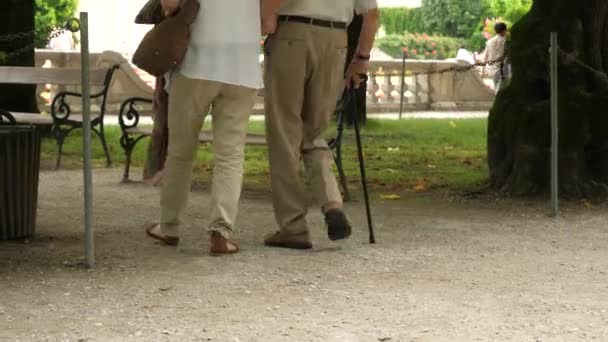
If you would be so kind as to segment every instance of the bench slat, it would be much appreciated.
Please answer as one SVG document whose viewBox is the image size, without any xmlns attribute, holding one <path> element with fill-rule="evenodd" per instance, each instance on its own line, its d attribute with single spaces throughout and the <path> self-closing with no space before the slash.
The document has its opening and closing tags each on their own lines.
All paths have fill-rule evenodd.
<svg viewBox="0 0 608 342">
<path fill-rule="evenodd" d="M 0 67 L 0 83 L 19 84 L 45 84 L 68 85 L 77 85 L 81 84 L 81 70 L 73 68 L 45 68 L 23 67 Z M 103 86 L 104 84 L 107 69 L 94 69 L 90 71 L 90 85 Z"/>
<path fill-rule="evenodd" d="M 49 116 L 43 115 L 35 113 L 23 113 L 9 112 L 15 119 L 18 124 L 31 124 L 41 126 L 49 126 L 53 124 L 53 119 Z"/>
<path fill-rule="evenodd" d="M 263 134 L 258 134 L 248 133 L 246 139 L 246 144 L 251 145 L 266 145 L 266 138 Z M 134 128 L 129 128 L 125 131 L 132 134 L 139 134 L 147 136 L 152 136 L 152 128 L 142 128 L 136 127 Z M 213 136 L 212 132 L 208 131 L 202 131 L 199 135 L 199 143 L 208 143 L 213 141 Z"/>
<path fill-rule="evenodd" d="M 28 113 L 10 112 L 19 124 L 30 124 L 44 126 L 53 124 L 53 120 L 51 116 L 43 115 L 36 113 Z M 83 119 L 82 115 L 76 114 L 71 114 L 68 118 L 69 120 L 82 123 Z M 91 113 L 91 121 L 100 116 L 99 114 Z"/>
</svg>

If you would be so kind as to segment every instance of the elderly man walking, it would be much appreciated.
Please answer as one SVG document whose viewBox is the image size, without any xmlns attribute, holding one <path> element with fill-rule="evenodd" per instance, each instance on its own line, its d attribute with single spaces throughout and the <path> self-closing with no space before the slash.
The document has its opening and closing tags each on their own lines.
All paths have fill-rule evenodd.
<svg viewBox="0 0 608 342">
<path fill-rule="evenodd" d="M 148 235 L 169 244 L 177 244 L 179 237 L 179 229 L 190 189 L 192 174 L 192 165 L 198 144 L 201 127 L 207 114 L 211 111 L 212 117 L 214 165 L 212 180 L 208 230 L 210 234 L 212 254 L 226 254 L 238 252 L 238 246 L 230 239 L 235 223 L 242 183 L 245 141 L 248 121 L 258 89 L 262 87 L 262 75 L 259 63 L 259 40 L 261 36 L 260 5 L 258 1 L 244 0 L 225 1 L 221 0 L 200 0 L 200 10 L 191 30 L 190 42 L 185 59 L 170 79 L 168 124 L 169 136 L 168 154 L 161 192 L 161 223 L 147 228 Z M 163 7 L 168 14 L 177 9 L 180 0 L 161 0 Z"/>
<path fill-rule="evenodd" d="M 265 76 L 265 96 L 266 120 L 273 204 L 279 231 L 264 239 L 267 246 L 300 249 L 312 248 L 306 217 L 307 211 L 307 197 L 300 179 L 301 163 L 302 159 L 309 177 L 314 197 L 324 214 L 330 240 L 347 239 L 351 234 L 351 225 L 342 208 L 342 197 L 332 170 L 332 154 L 322 135 L 328 126 L 338 100 L 346 84 L 353 81 L 357 87 L 361 83 L 360 75 L 367 73 L 369 59 L 378 23 L 378 13 L 376 0 L 262 0 L 262 30 L 270 35 L 266 45 Z M 363 14 L 363 28 L 355 56 L 344 75 L 347 47 L 347 27 L 355 13 Z"/>
</svg>

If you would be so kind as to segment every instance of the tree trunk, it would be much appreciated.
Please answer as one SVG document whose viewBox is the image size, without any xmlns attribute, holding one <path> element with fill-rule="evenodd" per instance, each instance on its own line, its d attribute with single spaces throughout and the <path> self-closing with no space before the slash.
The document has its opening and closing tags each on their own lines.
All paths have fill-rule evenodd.
<svg viewBox="0 0 608 342">
<path fill-rule="evenodd" d="M 605 74 L 608 69 L 608 0 L 535 0 L 530 12 L 512 28 L 512 39 L 509 56 L 511 60 L 513 74 L 510 83 L 499 92 L 490 113 L 488 125 L 488 160 L 491 184 L 506 194 L 522 195 L 546 192 L 549 188 L 550 172 L 550 111 L 549 32 L 558 32 L 560 48 L 567 54 L 576 58 L 569 58 L 565 55 L 559 56 L 559 181 L 562 194 L 576 197 L 592 195 L 596 189 L 603 189 L 608 180 L 608 118 L 606 111 L 608 107 L 608 79 Z"/>
<path fill-rule="evenodd" d="M 34 20 L 35 10 L 35 5 L 34 0 L 2 0 L 0 3 L 0 36 L 8 35 L 21 32 L 33 32 L 35 28 Z M 36 97 L 36 85 L 18 85 L 0 84 L 0 108 L 11 111 L 26 112 L 38 112 Z M 7 53 L 11 56 L 2 64 L 12 66 L 35 66 L 35 52 L 33 45 L 35 37 L 33 33 L 26 37 L 9 41 L 0 40 L 0 51 Z M 24 52 L 16 55 L 10 55 L 13 52 L 27 46 L 32 46 L 31 48 Z"/>
<path fill-rule="evenodd" d="M 354 103 L 348 103 L 345 108 L 346 120 L 347 125 L 352 125 L 356 116 L 360 123 L 364 124 L 366 120 L 366 105 L 367 83 L 364 82 L 356 92 L 357 113 L 355 113 Z M 346 64 L 345 68 L 345 72 L 353 58 L 357 48 L 363 22 L 363 16 L 359 15 L 356 15 L 348 28 L 348 47 Z"/>
</svg>

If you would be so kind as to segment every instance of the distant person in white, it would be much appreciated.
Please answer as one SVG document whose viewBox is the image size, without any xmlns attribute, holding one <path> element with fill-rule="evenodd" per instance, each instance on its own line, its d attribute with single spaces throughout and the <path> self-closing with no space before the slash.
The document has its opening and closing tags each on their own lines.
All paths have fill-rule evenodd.
<svg viewBox="0 0 608 342">
<path fill-rule="evenodd" d="M 168 154 L 162 183 L 160 223 L 149 226 L 146 231 L 148 235 L 169 245 L 176 245 L 179 241 L 179 231 L 183 212 L 186 207 L 191 184 L 193 162 L 199 143 L 199 135 L 206 115 L 211 111 L 212 119 L 214 163 L 211 188 L 210 210 L 206 216 L 209 220 L 208 229 L 211 243 L 209 251 L 213 254 L 229 254 L 238 252 L 239 248 L 231 239 L 237 213 L 242 184 L 244 153 L 247 125 L 257 92 L 263 85 L 259 56 L 261 35 L 260 4 L 258 0 L 199 0 L 201 7 L 197 18 L 193 24 L 190 44 L 184 61 L 170 77 L 168 127 L 169 133 Z M 165 13 L 170 14 L 178 9 L 181 0 L 160 0 Z"/>
<path fill-rule="evenodd" d="M 473 54 L 468 51 L 464 45 L 462 45 L 458 51 L 456 57 L 457 61 L 458 60 L 464 61 L 470 64 L 476 64 Z"/>
</svg>

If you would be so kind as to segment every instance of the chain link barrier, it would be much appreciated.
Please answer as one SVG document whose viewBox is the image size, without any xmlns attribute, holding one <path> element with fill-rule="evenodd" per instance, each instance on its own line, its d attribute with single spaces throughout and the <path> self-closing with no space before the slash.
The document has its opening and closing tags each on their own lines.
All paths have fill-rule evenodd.
<svg viewBox="0 0 608 342">
<path fill-rule="evenodd" d="M 10 60 L 15 58 L 26 52 L 36 48 L 37 42 L 35 41 L 36 31 L 32 30 L 28 31 L 0 35 L 0 43 L 10 43 L 25 39 L 33 39 L 33 42 L 11 51 L 0 51 L 0 57 L 6 60 Z M 52 29 L 47 39 L 49 41 L 58 37 L 67 32 L 75 33 L 80 31 L 80 24 L 79 20 L 75 18 L 71 18 L 63 26 Z"/>
<path fill-rule="evenodd" d="M 461 73 L 470 71 L 480 67 L 497 66 L 501 67 L 505 63 L 504 59 L 497 59 L 492 61 L 484 62 L 478 62 L 473 64 L 461 65 L 440 69 L 436 70 L 426 71 L 416 71 L 418 72 L 404 70 L 402 73 L 373 73 L 377 77 L 413 77 L 420 76 L 435 75 L 449 73 Z M 536 46 L 538 47 L 533 47 L 524 51 L 526 53 L 537 51 L 539 51 L 546 55 L 547 59 L 549 56 L 549 47 L 540 47 Z"/>
<path fill-rule="evenodd" d="M 560 48 L 558 51 L 559 55 L 565 63 L 573 63 L 596 77 L 596 79 L 603 83 L 608 87 L 608 75 L 606 72 L 599 70 L 592 66 L 582 61 L 576 57 L 575 53 L 570 53 L 566 52 Z"/>
<path fill-rule="evenodd" d="M 0 43 L 9 43 L 18 40 L 30 38 L 35 36 L 35 31 L 31 30 L 33 31 L 25 32 L 11 33 L 3 35 L 0 36 Z"/>
<path fill-rule="evenodd" d="M 374 77 L 410 77 L 434 75 L 449 73 L 458 73 L 467 72 L 480 67 L 497 66 L 501 66 L 505 61 L 501 59 L 485 62 L 479 62 L 472 64 L 455 66 L 436 70 L 426 71 L 419 71 L 415 72 L 406 70 L 401 73 L 374 73 Z M 560 48 L 559 48 L 558 52 L 563 62 L 573 63 L 585 70 L 591 73 L 601 80 L 608 84 L 608 75 L 604 72 L 593 67 L 587 64 L 576 57 L 575 53 L 569 53 Z M 538 46 L 525 50 L 524 53 L 536 52 L 540 53 L 548 60 L 550 53 L 550 48 L 547 46 L 540 47 Z"/>
</svg>

